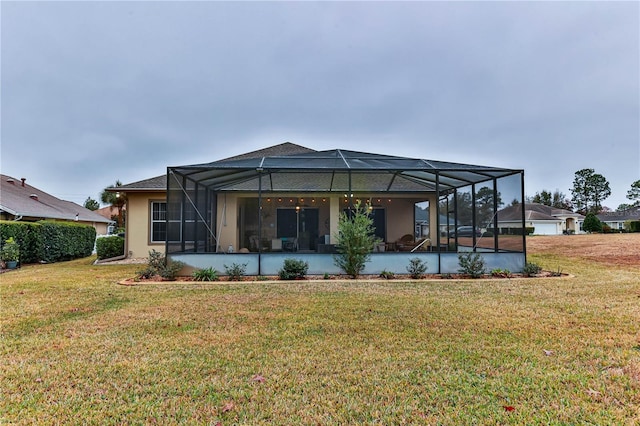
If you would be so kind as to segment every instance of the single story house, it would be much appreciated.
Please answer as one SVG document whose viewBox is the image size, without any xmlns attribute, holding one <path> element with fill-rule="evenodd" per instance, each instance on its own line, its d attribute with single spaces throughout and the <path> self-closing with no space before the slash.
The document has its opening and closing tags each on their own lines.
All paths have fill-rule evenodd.
<svg viewBox="0 0 640 426">
<path fill-rule="evenodd" d="M 294 257 L 309 262 L 309 274 L 341 273 L 333 263 L 339 217 L 359 203 L 367 208 L 373 219 L 376 236 L 381 240 L 363 274 L 375 274 L 385 270 L 403 274 L 412 257 L 421 256 L 431 273 L 457 273 L 459 252 L 474 251 L 481 253 L 490 269 L 501 268 L 516 272 L 523 269 L 526 259 L 523 214 L 520 221 L 520 231 L 500 234 L 485 238 L 449 235 L 448 229 L 456 230 L 458 226 L 497 227 L 498 199 L 524 200 L 524 171 L 358 152 L 340 149 L 317 151 L 290 143 L 285 143 L 210 163 L 166 168 L 168 174 L 108 189 L 127 193 L 126 251 L 130 257 L 146 257 L 151 249 L 165 252 L 172 259 L 183 261 L 191 268 L 213 267 L 223 273 L 225 265 L 245 264 L 248 275 L 272 275 L 277 273 L 286 258 Z M 429 228 L 419 227 L 429 233 L 416 240 L 417 227 L 425 223 L 424 217 L 416 219 L 416 205 L 428 209 Z"/>
<path fill-rule="evenodd" d="M 91 225 L 95 228 L 98 235 L 106 234 L 108 226 L 114 222 L 84 207 L 72 202 L 59 199 L 26 183 L 26 179 L 18 179 L 5 175 L 0 175 L 0 220 L 33 222 L 41 220 L 70 221 Z"/>
<path fill-rule="evenodd" d="M 608 226 L 613 230 L 623 230 L 626 221 L 640 221 L 640 206 L 636 206 L 622 211 L 606 212 L 597 215 L 598 219 L 604 224 Z"/>
<path fill-rule="evenodd" d="M 525 227 L 529 228 L 533 228 L 533 235 L 559 235 L 573 233 L 583 233 L 582 226 L 584 219 L 584 215 L 567 210 L 536 203 L 526 203 L 524 211 L 525 217 Z M 504 232 L 508 232 L 508 228 L 515 226 L 519 229 L 522 212 L 522 205 L 513 205 L 498 211 L 498 227 Z"/>
</svg>

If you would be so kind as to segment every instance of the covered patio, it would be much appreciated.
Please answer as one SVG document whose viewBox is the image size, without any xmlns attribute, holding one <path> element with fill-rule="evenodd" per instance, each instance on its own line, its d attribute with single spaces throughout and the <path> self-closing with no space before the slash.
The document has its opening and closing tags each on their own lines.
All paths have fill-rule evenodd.
<svg viewBox="0 0 640 426">
<path fill-rule="evenodd" d="M 333 262 L 340 213 L 352 209 L 358 202 L 370 211 L 379 244 L 372 248 L 372 257 L 365 270 L 364 274 L 377 274 L 384 270 L 404 274 L 410 258 L 419 257 L 428 265 L 428 273 L 455 273 L 458 269 L 458 253 L 468 251 L 481 252 L 489 269 L 497 268 L 521 271 L 525 263 L 524 214 L 520 225 L 502 229 L 498 227 L 497 212 L 504 207 L 522 204 L 524 197 L 524 171 L 358 152 L 337 149 L 294 154 L 223 160 L 205 164 L 169 167 L 167 171 L 166 254 L 173 259 L 180 260 L 193 268 L 213 267 L 223 273 L 225 265 L 245 264 L 248 275 L 275 275 L 286 258 L 303 259 L 309 263 L 309 274 L 340 274 Z"/>
</svg>

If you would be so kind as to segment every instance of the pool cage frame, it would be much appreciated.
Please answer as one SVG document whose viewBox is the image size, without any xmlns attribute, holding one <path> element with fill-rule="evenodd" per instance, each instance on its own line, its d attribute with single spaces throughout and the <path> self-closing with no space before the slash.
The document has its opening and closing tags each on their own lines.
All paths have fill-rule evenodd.
<svg viewBox="0 0 640 426">
<path fill-rule="evenodd" d="M 525 212 L 521 209 L 520 225 L 500 228 L 499 211 L 507 196 L 512 205 L 524 205 L 524 170 L 517 170 L 365 153 L 346 150 L 331 150 L 289 155 L 223 160 L 211 163 L 172 167 L 167 168 L 166 252 L 169 257 L 184 261 L 195 268 L 213 264 L 220 271 L 224 262 L 248 262 L 255 275 L 273 274 L 275 265 L 287 257 L 304 258 L 316 266 L 310 268 L 310 273 L 332 273 L 332 255 L 327 253 L 276 253 L 266 250 L 261 242 L 265 234 L 264 211 L 266 200 L 277 196 L 295 199 L 306 197 L 331 197 L 344 203 L 339 208 L 353 209 L 356 199 L 366 203 L 376 198 L 403 197 L 410 199 L 432 199 L 429 208 L 435 223 L 428 252 L 411 252 L 402 254 L 402 259 L 422 255 L 436 273 L 451 273 L 457 270 L 457 253 L 464 251 L 480 252 L 491 265 L 508 266 L 514 272 L 522 269 L 526 261 Z M 220 241 L 223 224 L 237 227 L 240 219 L 226 215 L 226 199 L 227 195 L 257 198 L 254 221 L 257 226 L 258 249 L 250 253 L 237 253 L 238 246 L 228 247 Z M 389 262 L 380 260 L 392 256 L 401 256 L 397 251 L 387 251 L 373 255 L 369 273 L 388 268 Z M 470 238 L 463 238 L 456 232 L 461 226 L 472 227 Z"/>
</svg>

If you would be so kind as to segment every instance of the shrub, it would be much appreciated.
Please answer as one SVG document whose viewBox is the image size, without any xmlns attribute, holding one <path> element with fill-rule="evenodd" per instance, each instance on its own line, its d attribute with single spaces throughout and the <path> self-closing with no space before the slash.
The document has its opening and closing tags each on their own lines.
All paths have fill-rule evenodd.
<svg viewBox="0 0 640 426">
<path fill-rule="evenodd" d="M 178 272 L 186 265 L 180 261 L 174 261 L 168 262 L 166 256 L 162 253 L 152 249 L 149 253 L 148 263 L 145 269 L 137 271 L 137 278 L 142 279 L 148 279 L 158 275 L 162 277 L 163 279 L 171 281 L 176 279 Z"/>
<path fill-rule="evenodd" d="M 164 254 L 153 249 L 149 251 L 148 262 L 149 267 L 155 270 L 155 271 L 159 271 L 165 267 L 166 263 L 166 258 L 165 254 Z"/>
<path fill-rule="evenodd" d="M 245 274 L 246 270 L 247 263 L 241 264 L 234 263 L 228 267 L 225 263 L 224 267 L 230 281 L 240 281 Z"/>
<path fill-rule="evenodd" d="M 471 252 L 461 253 L 458 255 L 460 268 L 459 267 L 459 271 L 463 274 L 471 276 L 473 278 L 479 278 L 486 273 L 485 264 L 484 260 L 480 254 Z"/>
<path fill-rule="evenodd" d="M 165 280 L 170 281 L 174 281 L 180 271 L 185 266 L 184 262 L 178 261 L 172 261 L 168 262 L 163 269 L 159 271 L 159 275 Z"/>
<path fill-rule="evenodd" d="M 538 274 L 542 271 L 542 267 L 535 263 L 529 262 L 527 262 L 524 267 L 523 270 L 523 275 L 527 277 Z"/>
<path fill-rule="evenodd" d="M 0 240 L 5 240 L 12 236 L 20 245 L 21 250 L 20 256 L 22 263 L 31 263 L 42 261 L 50 263 L 90 256 L 93 252 L 96 236 L 96 231 L 92 226 L 71 222 L 42 221 L 37 223 L 21 223 L 2 221 L 0 225 Z"/>
<path fill-rule="evenodd" d="M 369 260 L 373 248 L 378 241 L 374 233 L 373 220 L 370 216 L 369 212 L 362 206 L 360 202 L 357 202 L 354 209 L 349 212 L 341 212 L 338 223 L 338 231 L 336 248 L 337 252 L 334 256 L 334 263 L 346 273 L 353 278 L 357 278 L 360 274 Z"/>
<path fill-rule="evenodd" d="M 0 241 L 5 241 L 12 236 L 20 247 L 20 261 L 23 263 L 34 263 L 39 261 L 42 257 L 43 246 L 42 241 L 42 236 L 40 232 L 40 224 L 36 223 L 26 222 L 0 221 Z"/>
<path fill-rule="evenodd" d="M 216 269 L 212 267 L 202 269 L 196 270 L 192 273 L 192 277 L 193 277 L 195 281 L 219 281 L 218 272 Z"/>
<path fill-rule="evenodd" d="M 53 262 L 69 260 L 90 256 L 92 254 L 96 238 L 96 231 L 92 226 L 68 222 L 41 221 L 42 242 L 44 247 L 41 260 L 45 262 Z"/>
<path fill-rule="evenodd" d="M 410 259 L 410 263 L 407 269 L 412 279 L 418 279 L 423 278 L 427 270 L 427 264 L 418 257 Z"/>
<path fill-rule="evenodd" d="M 13 237 L 10 237 L 5 241 L 0 250 L 0 259 L 4 261 L 18 261 L 20 258 L 20 249 L 19 244 L 15 241 Z"/>
<path fill-rule="evenodd" d="M 118 236 L 115 235 L 102 237 L 97 238 L 96 242 L 96 246 L 97 258 L 101 260 L 115 257 L 124 255 L 125 239 Z"/>
<path fill-rule="evenodd" d="M 382 278 L 387 279 L 392 279 L 395 277 L 394 273 L 386 270 L 383 270 L 380 274 L 379 276 Z"/>
<path fill-rule="evenodd" d="M 493 277 L 506 278 L 510 278 L 511 276 L 511 271 L 507 269 L 503 269 L 498 268 L 491 270 L 491 274 Z"/>
<path fill-rule="evenodd" d="M 583 230 L 590 232 L 603 232 L 603 227 L 601 222 L 594 213 L 588 213 L 585 218 L 583 224 Z"/>
<path fill-rule="evenodd" d="M 626 229 L 630 232 L 640 232 L 640 221 L 636 221 L 630 220 L 625 222 L 625 229 Z"/>
<path fill-rule="evenodd" d="M 278 275 L 281 280 L 287 280 L 302 279 L 306 276 L 308 269 L 308 262 L 304 261 L 300 259 L 285 259 L 284 262 L 283 268 L 279 270 Z"/>
</svg>

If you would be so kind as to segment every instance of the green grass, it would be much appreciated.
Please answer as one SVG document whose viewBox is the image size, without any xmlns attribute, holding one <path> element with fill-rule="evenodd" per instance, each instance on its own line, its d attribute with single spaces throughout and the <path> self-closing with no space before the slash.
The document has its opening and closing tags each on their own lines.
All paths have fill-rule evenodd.
<svg viewBox="0 0 640 426">
<path fill-rule="evenodd" d="M 261 283 L 173 283 L 127 287 L 115 284 L 119 279 L 133 276 L 139 266 L 93 266 L 90 259 L 51 265 L 30 266 L 0 276 L 1 376 L 0 422 L 14 424 L 248 424 L 518 424 L 634 424 L 640 421 L 640 283 L 637 270 L 609 268 L 550 255 L 529 256 L 547 269 L 561 269 L 577 276 L 566 279 L 445 280 L 420 283 L 378 280 L 370 283 L 326 281 Z"/>
</svg>

